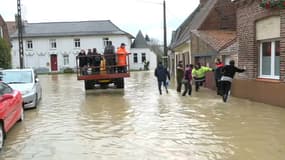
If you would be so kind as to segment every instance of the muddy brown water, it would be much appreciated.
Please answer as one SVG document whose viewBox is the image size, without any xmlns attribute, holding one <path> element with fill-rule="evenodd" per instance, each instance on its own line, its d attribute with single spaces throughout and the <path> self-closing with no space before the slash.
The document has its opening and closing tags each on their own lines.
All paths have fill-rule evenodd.
<svg viewBox="0 0 285 160">
<path fill-rule="evenodd" d="M 4 147 L 0 154 L 0 159 L 11 160 L 93 160 L 98 159 L 147 160 L 151 159 L 208 160 L 285 160 L 285 109 L 282 108 L 231 97 L 228 103 L 223 103 L 221 99 L 212 91 L 203 88 L 199 93 L 194 92 L 192 96 L 181 97 L 174 88 L 174 82 L 171 82 L 171 88 L 168 94 L 158 95 L 156 80 L 153 76 L 153 72 L 133 72 L 131 77 L 125 80 L 125 89 L 116 89 L 96 90 L 85 92 L 82 81 L 77 81 L 75 75 L 43 75 L 39 76 L 43 89 L 43 97 L 37 109 L 25 110 L 25 121 L 16 124 L 8 134 Z"/>
</svg>

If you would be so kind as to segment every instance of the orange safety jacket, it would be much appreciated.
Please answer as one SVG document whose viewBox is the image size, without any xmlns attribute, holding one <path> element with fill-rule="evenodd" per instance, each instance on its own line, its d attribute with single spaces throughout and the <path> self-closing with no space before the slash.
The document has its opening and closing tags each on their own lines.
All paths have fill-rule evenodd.
<svg viewBox="0 0 285 160">
<path fill-rule="evenodd" d="M 128 53 L 125 48 L 120 48 L 122 47 L 118 48 L 117 53 L 117 57 L 118 55 L 117 60 L 118 60 L 117 63 L 118 66 L 126 66 L 126 64 L 127 66 L 126 57 Z"/>
</svg>

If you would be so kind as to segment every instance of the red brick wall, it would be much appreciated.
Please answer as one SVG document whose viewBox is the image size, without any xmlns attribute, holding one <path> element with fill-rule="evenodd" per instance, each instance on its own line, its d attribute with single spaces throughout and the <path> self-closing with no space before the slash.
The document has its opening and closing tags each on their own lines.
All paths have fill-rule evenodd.
<svg viewBox="0 0 285 160">
<path fill-rule="evenodd" d="M 237 80 L 235 79 L 233 83 L 231 93 L 235 96 L 242 98 L 247 98 L 247 99 L 255 101 L 269 104 L 278 106 L 285 107 L 284 90 L 285 92 L 285 83 L 275 82 L 271 82 L 252 80 Z"/>
<path fill-rule="evenodd" d="M 282 38 L 280 44 L 280 51 L 281 49 L 280 58 L 280 70 L 281 80 L 285 81 L 285 9 L 280 11 L 281 17 L 281 36 Z"/>
<path fill-rule="evenodd" d="M 259 6 L 259 0 L 248 1 L 240 0 L 241 2 L 237 4 L 237 34 L 239 46 L 239 50 L 238 65 L 241 67 L 246 66 L 247 70 L 247 74 L 249 79 L 254 79 L 258 77 L 258 58 L 259 60 L 258 51 L 258 45 L 256 39 L 256 30 L 255 23 L 259 20 L 270 16 L 277 15 L 281 15 L 281 34 L 281 64 L 281 79 L 284 80 L 285 71 L 284 67 L 285 57 L 284 53 L 285 49 L 285 21 L 285 15 L 284 10 L 280 11 L 279 9 L 264 9 Z"/>
<path fill-rule="evenodd" d="M 236 28 L 236 16 L 235 11 L 236 11 L 235 7 L 233 3 L 231 3 L 231 0 L 219 0 L 210 13 L 204 22 L 199 29 L 204 30 L 223 29 L 235 30 Z"/>
<path fill-rule="evenodd" d="M 9 41 L 9 37 L 8 30 L 7 26 L 4 20 L 0 14 L 0 26 L 2 27 L 3 31 L 3 36 L 5 40 L 9 43 L 11 43 Z"/>
</svg>

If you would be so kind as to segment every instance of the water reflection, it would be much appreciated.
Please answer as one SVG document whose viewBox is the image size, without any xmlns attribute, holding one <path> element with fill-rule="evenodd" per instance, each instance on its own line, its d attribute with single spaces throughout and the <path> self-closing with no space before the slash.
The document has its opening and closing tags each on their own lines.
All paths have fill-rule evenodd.
<svg viewBox="0 0 285 160">
<path fill-rule="evenodd" d="M 285 109 L 231 97 L 229 103 L 223 103 L 220 97 L 216 96 L 214 92 L 204 89 L 197 93 L 195 91 L 191 97 L 183 97 L 176 93 L 174 86 L 170 89 L 169 95 L 159 95 L 156 80 L 152 72 L 134 72 L 125 82 L 126 89 L 113 89 L 85 91 L 82 81 L 77 81 L 75 75 L 44 75 L 38 76 L 43 86 L 43 98 L 37 109 L 25 111 L 26 118 L 24 122 L 18 124 L 9 132 L 4 149 L 0 155 L 0 159 L 27 160 L 96 159 L 165 159 L 222 160 L 228 159 L 241 160 L 247 159 L 254 160 L 283 159 L 285 155 L 285 130 L 283 126 L 285 122 Z"/>
</svg>

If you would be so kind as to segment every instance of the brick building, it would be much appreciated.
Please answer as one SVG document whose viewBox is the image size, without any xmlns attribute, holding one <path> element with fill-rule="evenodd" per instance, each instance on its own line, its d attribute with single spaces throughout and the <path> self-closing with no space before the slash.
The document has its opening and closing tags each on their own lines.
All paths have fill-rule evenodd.
<svg viewBox="0 0 285 160">
<path fill-rule="evenodd" d="M 243 79 L 234 80 L 233 90 L 233 94 L 239 97 L 246 98 L 257 101 L 285 107 L 285 63 L 285 9 L 281 9 L 278 7 L 274 7 L 264 8 L 260 6 L 261 0 L 235 0 L 237 11 L 237 37 L 239 52 L 239 57 L 238 65 L 247 70 Z"/>
<path fill-rule="evenodd" d="M 6 22 L 4 20 L 0 14 L 0 38 L 4 38 L 8 43 L 10 43 L 9 38 L 8 30 Z"/>
<path fill-rule="evenodd" d="M 200 63 L 207 66 L 214 67 L 215 59 L 218 57 L 226 62 L 237 57 L 236 28 L 236 12 L 234 4 L 231 0 L 200 0 L 200 4 L 195 10 L 181 25 L 177 30 L 173 32 L 172 39 L 170 47 L 173 52 L 172 56 L 171 65 L 174 69 L 178 61 L 182 61 L 184 65 L 191 63 L 193 64 Z M 213 75 L 209 75 L 209 81 L 206 82 L 206 87 L 215 89 Z"/>
</svg>

